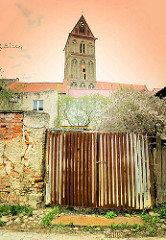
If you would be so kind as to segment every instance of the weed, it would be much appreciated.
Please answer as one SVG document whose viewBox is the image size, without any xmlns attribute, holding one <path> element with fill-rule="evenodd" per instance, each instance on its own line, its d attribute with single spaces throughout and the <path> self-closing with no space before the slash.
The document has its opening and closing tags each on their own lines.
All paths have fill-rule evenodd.
<svg viewBox="0 0 166 240">
<path fill-rule="evenodd" d="M 121 230 L 128 229 L 130 229 L 130 225 L 127 224 L 129 223 L 125 223 L 121 222 L 120 227 Z"/>
<path fill-rule="evenodd" d="M 132 231 L 136 232 L 145 230 L 146 228 L 147 227 L 143 224 L 144 225 L 139 225 L 138 223 L 134 223 L 134 224 L 130 226 L 133 228 Z"/>
<path fill-rule="evenodd" d="M 4 224 L 4 222 L 0 220 L 0 226 L 3 226 Z"/>
<path fill-rule="evenodd" d="M 10 205 L 0 205 L 0 218 L 3 216 L 8 215 L 10 212 Z"/>
<path fill-rule="evenodd" d="M 160 218 L 158 217 L 153 217 L 150 222 L 151 226 L 155 226 L 157 222 L 158 224 L 160 222 Z"/>
<path fill-rule="evenodd" d="M 99 225 L 100 230 L 103 231 L 104 231 L 104 226 L 101 226 Z"/>
<path fill-rule="evenodd" d="M 125 214 L 125 217 L 131 217 L 131 215 L 129 214 Z"/>
<path fill-rule="evenodd" d="M 91 233 L 95 230 L 94 226 L 88 224 L 88 225 L 84 227 L 85 230 L 91 232 Z"/>
<path fill-rule="evenodd" d="M 33 216 L 33 213 L 31 209 L 30 212 L 28 214 L 29 217 Z"/>
<path fill-rule="evenodd" d="M 71 213 L 73 210 L 75 208 L 70 206 L 68 207 L 64 210 L 65 214 L 67 214 L 67 215 L 71 214 Z"/>
<path fill-rule="evenodd" d="M 72 228 L 76 227 L 75 226 L 73 222 L 69 222 L 69 226 Z"/>
<path fill-rule="evenodd" d="M 146 210 L 140 210 L 139 213 L 140 216 L 143 216 L 148 214 L 148 211 Z"/>
<path fill-rule="evenodd" d="M 160 214 L 160 218 L 163 218 L 161 219 L 166 218 L 166 203 L 164 204 L 162 204 L 158 206 L 154 209 L 155 212 Z"/>
<path fill-rule="evenodd" d="M 148 232 L 151 234 L 153 234 L 157 231 L 152 227 L 150 227 L 149 229 L 148 227 Z"/>
<path fill-rule="evenodd" d="M 135 223 L 131 226 L 136 229 L 138 227 L 138 223 Z"/>
<path fill-rule="evenodd" d="M 46 228 L 51 226 L 51 222 L 54 216 L 60 213 L 61 212 L 59 207 L 57 206 L 55 206 L 47 215 L 43 217 L 41 225 L 42 225 L 42 227 Z"/>
<path fill-rule="evenodd" d="M 120 225 L 119 224 L 115 224 L 114 222 L 112 224 L 111 222 L 110 228 L 113 230 L 121 228 L 120 227 Z"/>
<path fill-rule="evenodd" d="M 146 213 L 146 214 L 143 215 L 142 218 L 145 222 L 150 222 L 152 218 L 153 217 L 149 216 L 150 215 Z"/>
<path fill-rule="evenodd" d="M 117 215 L 112 211 L 108 212 L 107 212 L 105 216 L 107 219 L 108 217 L 108 219 L 117 217 Z"/>
</svg>

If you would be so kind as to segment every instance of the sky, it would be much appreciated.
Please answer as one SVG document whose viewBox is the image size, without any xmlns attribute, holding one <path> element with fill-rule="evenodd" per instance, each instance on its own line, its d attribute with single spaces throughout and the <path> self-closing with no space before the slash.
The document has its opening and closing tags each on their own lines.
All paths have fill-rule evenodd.
<svg viewBox="0 0 166 240">
<path fill-rule="evenodd" d="M 96 75 L 97 81 L 104 81 L 134 84 L 145 84 L 149 89 L 166 87 L 166 16 L 165 12 L 166 6 L 166 0 L 0 0 L 0 41 L 1 47 L 16 45 L 23 48 L 0 48 L 0 60 L 1 76 L 8 78 L 18 78 L 22 82 L 62 82 L 64 75 L 64 47 L 68 36 L 79 19 L 82 13 L 95 37 L 97 38 L 96 43 Z"/>
</svg>

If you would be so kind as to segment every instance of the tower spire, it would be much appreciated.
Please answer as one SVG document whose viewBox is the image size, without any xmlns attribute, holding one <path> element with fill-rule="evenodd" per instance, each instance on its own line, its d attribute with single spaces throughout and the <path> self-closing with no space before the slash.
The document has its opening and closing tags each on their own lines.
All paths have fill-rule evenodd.
<svg viewBox="0 0 166 240">
<path fill-rule="evenodd" d="M 71 88 L 75 88 L 79 89 L 83 88 L 88 89 L 96 88 L 97 83 L 96 82 L 96 70 L 95 47 L 95 38 L 85 19 L 83 15 L 82 14 L 80 18 L 73 29 L 70 33 L 67 40 L 65 47 L 65 57 L 64 78 L 68 80 L 68 84 Z M 83 11 L 80 12 L 83 14 Z"/>
</svg>

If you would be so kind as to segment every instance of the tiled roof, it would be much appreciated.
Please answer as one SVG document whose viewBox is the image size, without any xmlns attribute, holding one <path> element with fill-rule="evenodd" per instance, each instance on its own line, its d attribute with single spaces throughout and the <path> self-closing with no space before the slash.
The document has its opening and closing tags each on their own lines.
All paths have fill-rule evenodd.
<svg viewBox="0 0 166 240">
<path fill-rule="evenodd" d="M 163 88 L 153 88 L 152 92 L 155 93 L 156 93 L 162 89 Z"/>
<path fill-rule="evenodd" d="M 61 93 L 66 93 L 68 88 L 67 80 L 64 79 L 63 82 L 55 82 L 57 83 L 51 82 L 28 82 L 30 83 L 22 82 L 15 82 L 8 86 L 7 88 L 9 88 L 13 90 L 16 89 L 18 93 L 19 92 L 40 92 L 52 90 L 56 90 Z M 97 82 L 97 89 L 69 89 L 70 94 L 74 97 L 79 97 L 96 93 L 98 93 L 104 96 L 109 96 L 109 92 L 112 90 L 116 90 L 120 88 L 121 87 L 125 88 L 126 87 L 132 87 L 133 89 L 140 90 L 147 90 L 147 88 L 145 85 L 125 84 L 109 82 Z"/>
<path fill-rule="evenodd" d="M 68 91 L 68 95 L 72 97 L 77 98 L 82 97 L 88 95 L 99 94 L 105 97 L 109 97 L 111 90 L 106 90 L 90 89 L 69 89 Z"/>
<path fill-rule="evenodd" d="M 120 83 L 108 82 L 99 82 L 98 80 L 97 85 L 97 89 L 98 89 L 102 90 L 100 89 L 110 90 L 108 89 L 112 90 L 116 90 L 120 88 L 120 87 L 124 88 L 131 87 L 136 90 L 147 90 L 147 87 L 144 85 L 127 84 Z"/>
<path fill-rule="evenodd" d="M 12 90 L 16 89 L 18 93 L 19 92 L 41 92 L 45 91 L 56 90 L 62 93 L 65 93 L 67 90 L 67 85 L 65 85 L 62 83 L 42 82 L 33 82 L 29 83 L 21 82 L 16 82 L 6 87 L 9 88 Z"/>
</svg>

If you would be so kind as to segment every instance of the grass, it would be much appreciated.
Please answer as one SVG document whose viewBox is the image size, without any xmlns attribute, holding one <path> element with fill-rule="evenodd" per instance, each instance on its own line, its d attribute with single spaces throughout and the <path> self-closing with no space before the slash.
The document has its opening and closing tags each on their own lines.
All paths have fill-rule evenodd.
<svg viewBox="0 0 166 240">
<path fill-rule="evenodd" d="M 159 205 L 154 209 L 154 213 L 155 212 L 159 214 L 161 215 L 159 217 L 162 219 L 166 219 L 166 203 L 164 204 Z"/>
<path fill-rule="evenodd" d="M 92 233 L 94 232 L 96 227 L 88 224 L 88 225 L 84 227 L 84 230 L 89 232 Z"/>
<path fill-rule="evenodd" d="M 10 214 L 14 216 L 19 214 L 22 213 L 24 215 L 32 216 L 33 215 L 33 211 L 32 208 L 28 207 L 24 205 L 0 205 L 0 219 L 3 216 L 9 215 Z"/>
<path fill-rule="evenodd" d="M 56 206 L 55 206 L 47 215 L 43 217 L 41 224 L 42 227 L 45 228 L 50 227 L 52 225 L 51 221 L 53 220 L 54 216 L 61 213 L 60 207 Z"/>
<path fill-rule="evenodd" d="M 68 226 L 69 224 L 69 227 L 74 228 L 75 226 L 73 222 L 69 222 Z"/>
</svg>

